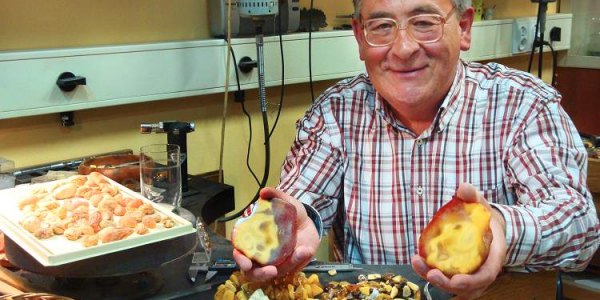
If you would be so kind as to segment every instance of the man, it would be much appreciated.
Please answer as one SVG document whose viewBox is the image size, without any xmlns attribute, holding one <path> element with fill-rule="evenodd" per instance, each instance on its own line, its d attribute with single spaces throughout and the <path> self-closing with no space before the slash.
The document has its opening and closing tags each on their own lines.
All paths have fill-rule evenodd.
<svg viewBox="0 0 600 300">
<path fill-rule="evenodd" d="M 382 264 L 411 264 L 418 274 L 440 288 L 465 298 L 480 296 L 504 268 L 532 271 L 554 268 L 565 270 L 583 270 L 598 247 L 600 225 L 586 183 L 587 156 L 574 126 L 559 104 L 560 96 L 556 90 L 529 74 L 494 64 L 465 63 L 459 59 L 460 51 L 470 48 L 473 11 L 468 0 L 354 0 L 356 14 L 352 23 L 361 58 L 365 62 L 367 73 L 341 82 L 326 91 L 299 122 L 296 139 L 284 163 L 281 181 L 277 189 L 264 189 L 260 195 L 266 199 L 276 197 L 288 200 L 298 208 L 298 244 L 295 252 L 280 266 L 255 267 L 246 257 L 235 251 L 234 256 L 243 271 L 253 280 L 264 280 L 301 269 L 314 255 L 319 243 L 318 228 L 322 221 L 325 229 L 333 228 L 338 258 L 351 263 Z M 417 252 L 418 237 L 436 211 L 455 194 L 468 202 L 482 202 L 490 208 L 493 239 L 487 260 L 475 274 L 446 277 L 438 269 L 429 269 Z"/>
</svg>

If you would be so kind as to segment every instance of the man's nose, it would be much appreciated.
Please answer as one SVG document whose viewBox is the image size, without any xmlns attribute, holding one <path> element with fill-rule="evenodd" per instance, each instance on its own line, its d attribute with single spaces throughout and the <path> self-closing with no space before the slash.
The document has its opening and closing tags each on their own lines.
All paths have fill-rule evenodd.
<svg viewBox="0 0 600 300">
<path fill-rule="evenodd" d="M 391 49 L 390 50 L 392 53 L 400 58 L 408 58 L 412 56 L 412 54 L 420 48 L 420 44 L 413 39 L 410 35 L 407 30 L 403 29 L 399 29 L 395 39 L 391 45 Z"/>
</svg>

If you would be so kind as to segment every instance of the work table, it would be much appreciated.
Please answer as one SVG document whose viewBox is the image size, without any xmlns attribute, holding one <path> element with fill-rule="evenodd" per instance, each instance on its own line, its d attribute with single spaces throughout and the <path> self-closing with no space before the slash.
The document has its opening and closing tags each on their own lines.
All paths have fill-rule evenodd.
<svg viewBox="0 0 600 300">
<path fill-rule="evenodd" d="M 5 268 L 0 268 L 0 276 L 2 280 L 26 292 L 49 293 L 67 296 L 77 299 L 104 299 L 108 298 L 149 299 L 211 299 L 219 284 L 227 280 L 230 274 L 225 272 L 218 274 L 208 283 L 212 285 L 210 290 L 202 291 L 204 282 L 204 275 L 200 274 L 194 284 L 189 280 L 187 272 L 192 259 L 193 249 L 184 255 L 157 268 L 134 274 L 117 277 L 73 279 L 58 278 L 36 274 L 20 270 L 12 271 Z M 509 272 L 500 274 L 496 281 L 480 299 L 504 299 L 508 298 L 531 299 L 550 299 L 555 297 L 556 293 L 557 272 L 549 271 L 537 273 L 515 273 Z M 423 288 L 426 282 L 418 277 L 409 265 L 355 265 L 362 269 L 349 272 L 339 272 L 336 276 L 331 276 L 326 273 L 319 273 L 321 285 L 333 280 L 337 281 L 346 280 L 350 282 L 356 282 L 359 274 L 379 273 L 383 274 L 387 272 L 401 275 Z M 213 246 L 212 260 L 219 258 L 231 259 L 232 253 L 232 247 L 230 241 L 212 231 L 209 226 L 208 232 Z M 448 299 L 452 297 L 432 287 L 430 291 L 435 299 Z"/>
<path fill-rule="evenodd" d="M 555 299 L 557 274 L 556 270 L 536 273 L 521 273 L 507 272 L 499 275 L 496 281 L 480 299 L 509 299 L 513 298 L 524 299 Z M 416 284 L 422 289 L 425 285 L 426 281 L 417 276 L 410 265 L 356 265 L 354 266 L 362 269 L 349 272 L 338 272 L 335 276 L 331 276 L 325 272 L 323 273 L 318 273 L 321 283 L 324 287 L 328 281 L 339 281 L 346 280 L 350 282 L 356 282 L 359 274 L 365 274 L 376 273 L 383 274 L 387 272 L 401 275 Z M 215 253 L 215 257 L 231 258 L 232 247 L 229 241 L 219 236 L 215 240 L 215 244 L 218 245 Z M 452 299 L 451 295 L 442 292 L 433 287 L 429 289 L 433 299 Z M 202 297 L 192 297 L 189 299 L 212 299 L 217 286 L 212 289 L 202 293 Z M 222 282 L 228 278 L 229 274 L 219 274 L 213 278 L 211 282 Z M 203 278 L 199 276 L 199 281 L 202 282 Z M 177 277 L 184 278 L 183 275 Z M 188 283 L 189 287 L 194 287 Z"/>
<path fill-rule="evenodd" d="M 3 280 L 9 282 L 25 292 L 49 293 L 62 295 L 78 299 L 137 298 L 149 299 L 211 299 L 218 285 L 228 279 L 230 274 L 225 272 L 218 274 L 209 282 L 213 285 L 209 291 L 200 291 L 204 286 L 204 274 L 199 274 L 196 283 L 192 283 L 187 277 L 187 270 L 192 258 L 191 252 L 178 259 L 164 264 L 157 269 L 119 278 L 89 279 L 78 279 L 71 282 L 67 280 L 35 274 L 23 271 L 10 271 L 4 268 L 0 269 L 0 274 Z M 555 297 L 556 285 L 556 272 L 526 273 L 502 273 L 481 299 L 502 299 L 518 297 L 520 299 L 549 299 Z M 356 265 L 360 270 L 349 272 L 340 272 L 333 277 L 325 273 L 319 273 L 320 281 L 323 285 L 330 281 L 348 280 L 355 283 L 359 274 L 380 273 L 390 272 L 401 275 L 423 288 L 426 282 L 418 277 L 409 265 Z M 230 259 L 232 254 L 232 247 L 230 241 L 208 230 L 214 248 L 212 258 L 223 258 Z M 450 299 L 451 297 L 432 287 L 430 291 L 434 299 Z"/>
</svg>

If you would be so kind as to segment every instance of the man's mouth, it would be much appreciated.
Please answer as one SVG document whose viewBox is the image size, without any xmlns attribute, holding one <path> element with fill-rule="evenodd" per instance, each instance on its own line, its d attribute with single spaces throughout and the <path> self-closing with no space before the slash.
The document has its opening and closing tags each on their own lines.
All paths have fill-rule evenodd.
<svg viewBox="0 0 600 300">
<path fill-rule="evenodd" d="M 389 70 L 395 73 L 398 73 L 408 75 L 416 73 L 425 69 L 427 67 L 425 66 L 421 66 L 419 67 L 398 68 L 389 68 Z"/>
</svg>

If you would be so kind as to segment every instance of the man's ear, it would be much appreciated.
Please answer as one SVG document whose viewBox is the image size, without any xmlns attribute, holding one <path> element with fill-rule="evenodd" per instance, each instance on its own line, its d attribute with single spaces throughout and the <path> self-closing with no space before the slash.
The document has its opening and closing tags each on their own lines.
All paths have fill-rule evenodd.
<svg viewBox="0 0 600 300">
<path fill-rule="evenodd" d="M 365 52 L 364 54 L 364 52 L 367 46 L 362 26 L 360 22 L 354 18 L 352 20 L 352 27 L 355 38 L 358 44 L 360 59 L 364 61 Z"/>
<path fill-rule="evenodd" d="M 461 16 L 459 20 L 459 24 L 461 32 L 460 33 L 460 48 L 462 51 L 466 51 L 470 49 L 471 41 L 471 30 L 473 21 L 474 13 L 474 9 L 470 6 Z"/>
</svg>

